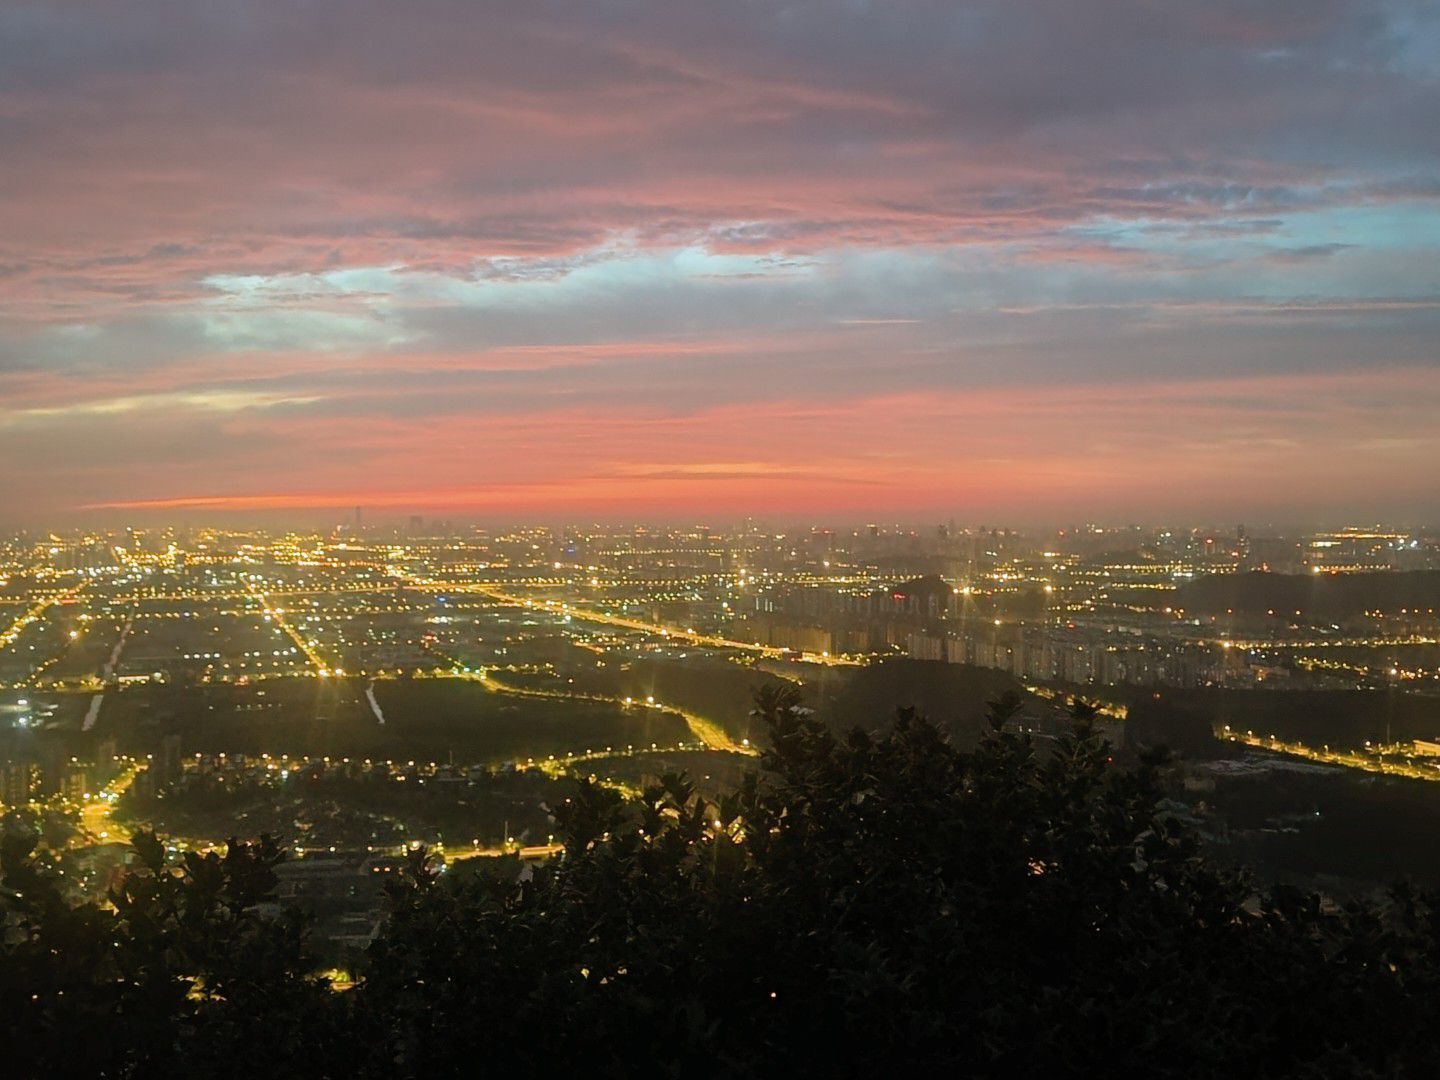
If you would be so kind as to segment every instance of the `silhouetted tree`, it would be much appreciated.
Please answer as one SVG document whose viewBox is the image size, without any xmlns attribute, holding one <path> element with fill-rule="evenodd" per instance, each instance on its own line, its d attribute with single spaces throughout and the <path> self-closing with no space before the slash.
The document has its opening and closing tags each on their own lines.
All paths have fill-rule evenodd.
<svg viewBox="0 0 1440 1080">
<path fill-rule="evenodd" d="M 272 1068 L 288 1076 L 287 1064 L 323 1040 L 335 1010 L 324 981 L 314 977 L 303 926 L 293 913 L 265 916 L 259 906 L 274 894 L 274 867 L 284 855 L 269 836 L 251 844 L 231 840 L 225 855 L 185 852 L 179 870 L 168 868 L 164 846 L 151 832 L 134 837 L 135 862 L 104 904 L 68 902 L 54 875 L 43 872 L 30 857 L 34 838 L 8 833 L 1 854 L 4 941 L 0 949 L 0 1056 L 8 1075 L 98 1077 L 197 1075 L 252 1076 Z"/>
<path fill-rule="evenodd" d="M 65 904 L 32 875 L 23 852 L 6 852 L 7 934 L 0 977 L 0 1021 L 9 1043 L 29 1034 L 26 1067 L 81 1067 L 98 1076 L 166 1076 L 197 1068 L 294 1076 L 431 1077 L 587 1073 L 604 1076 L 870 1076 L 874 1075 L 1276 1077 L 1435 1075 L 1440 1063 L 1440 940 L 1435 901 L 1398 888 L 1387 906 L 1334 909 L 1292 889 L 1260 894 L 1243 875 L 1212 867 L 1163 787 L 1162 754 L 1121 770 L 1093 729 L 1093 709 L 1077 702 L 1070 734 L 1039 746 L 1015 727 L 1016 699 L 992 705 L 989 733 L 974 751 L 957 750 L 932 723 L 904 710 L 885 733 L 834 735 L 785 687 L 769 687 L 756 702 L 770 747 L 743 786 L 711 804 L 681 775 L 668 775 L 633 802 L 588 782 L 554 810 L 564 855 L 517 879 L 515 864 L 441 875 L 420 850 L 391 889 L 391 912 L 355 990 L 337 995 L 309 974 L 300 924 L 261 915 L 279 852 L 265 841 L 167 870 L 154 837 L 140 838 L 141 865 L 112 897 L 113 910 Z"/>
</svg>

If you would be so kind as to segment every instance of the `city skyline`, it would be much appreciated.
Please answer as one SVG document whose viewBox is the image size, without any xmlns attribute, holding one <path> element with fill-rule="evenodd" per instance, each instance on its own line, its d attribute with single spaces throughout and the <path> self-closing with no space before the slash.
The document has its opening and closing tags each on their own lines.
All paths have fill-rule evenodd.
<svg viewBox="0 0 1440 1080">
<path fill-rule="evenodd" d="M 0 526 L 345 518 L 357 504 L 376 516 L 520 519 L 1052 521 L 1258 520 L 1324 524 L 1439 521 L 1440 160 L 1440 20 L 1433 6 L 1405 0 L 1185 7 L 1138 2 L 710 5 L 671 2 L 624 5 L 368 5 L 206 4 L 116 11 L 93 4 L 7 8 L 0 21 L 0 461 Z"/>
</svg>

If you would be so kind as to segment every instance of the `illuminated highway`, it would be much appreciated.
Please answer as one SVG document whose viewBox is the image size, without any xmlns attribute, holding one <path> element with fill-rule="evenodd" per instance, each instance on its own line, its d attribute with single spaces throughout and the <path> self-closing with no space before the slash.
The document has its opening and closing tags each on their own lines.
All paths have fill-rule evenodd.
<svg viewBox="0 0 1440 1080">
<path fill-rule="evenodd" d="M 691 645 L 746 651 L 770 658 L 797 657 L 807 662 L 836 666 L 855 666 L 863 662 L 854 658 L 811 653 L 797 653 L 791 650 L 701 633 L 692 629 L 678 628 L 580 607 L 552 600 L 536 600 L 512 594 L 483 583 L 461 584 L 457 585 L 415 581 L 417 585 L 424 584 L 427 588 L 480 594 L 503 604 L 544 610 L 568 616 L 577 620 L 669 638 Z"/>
<path fill-rule="evenodd" d="M 0 649 L 6 648 L 13 644 L 28 626 L 36 621 L 52 606 L 75 599 L 86 585 L 82 584 L 65 592 L 45 597 L 38 600 L 16 618 L 6 630 L 0 634 Z"/>
<path fill-rule="evenodd" d="M 1318 748 L 1298 742 L 1281 740 L 1272 736 L 1260 736 L 1250 732 L 1239 732 L 1226 727 L 1221 737 L 1232 742 L 1318 762 L 1363 771 L 1427 781 L 1440 781 L 1440 760 L 1404 755 L 1394 747 L 1368 749 L 1364 751 L 1335 749 L 1324 746 Z M 1395 760 L 1395 756 L 1403 756 L 1403 760 Z"/>
<path fill-rule="evenodd" d="M 681 716 L 697 739 L 709 749 L 752 756 L 759 752 L 745 743 L 735 743 L 718 723 L 673 705 L 646 700 L 643 707 L 671 712 Z M 487 670 L 480 679 L 493 690 L 519 696 L 600 702 L 627 707 L 634 707 L 638 704 L 631 699 L 623 699 L 610 696 L 516 687 L 506 684 Z"/>
<path fill-rule="evenodd" d="M 85 803 L 80 818 L 80 833 L 77 839 L 77 846 L 99 843 L 114 843 L 129 844 L 132 834 L 113 817 L 116 802 L 131 785 L 140 771 L 140 765 L 131 763 L 97 795 Z"/>
<path fill-rule="evenodd" d="M 1242 640 L 1230 638 L 1206 638 L 1196 639 L 1206 644 L 1228 648 L 1265 650 L 1278 648 L 1293 649 L 1342 648 L 1380 648 L 1440 644 L 1440 637 L 1415 634 L 1400 636 L 1395 635 L 1357 636 L 1312 639 L 1300 638 L 1287 638 Z"/>
<path fill-rule="evenodd" d="M 476 681 L 493 692 L 522 697 L 597 702 L 627 707 L 636 706 L 636 701 L 611 696 L 515 686 L 506 683 L 496 676 L 493 667 L 474 672 L 467 669 L 455 658 L 432 647 L 431 651 L 451 665 L 454 677 Z M 709 749 L 752 756 L 759 753 L 747 743 L 738 743 L 729 737 L 722 726 L 713 721 L 673 705 L 663 705 L 650 700 L 644 703 L 644 707 L 664 710 L 681 716 L 697 739 Z"/>
<path fill-rule="evenodd" d="M 272 608 L 265 594 L 258 587 L 251 585 L 252 594 L 258 599 L 265 615 L 272 619 L 279 628 L 287 635 L 315 669 L 320 676 L 327 677 L 331 674 L 332 669 L 315 650 L 311 644 L 284 616 L 284 609 L 280 607 Z"/>
</svg>

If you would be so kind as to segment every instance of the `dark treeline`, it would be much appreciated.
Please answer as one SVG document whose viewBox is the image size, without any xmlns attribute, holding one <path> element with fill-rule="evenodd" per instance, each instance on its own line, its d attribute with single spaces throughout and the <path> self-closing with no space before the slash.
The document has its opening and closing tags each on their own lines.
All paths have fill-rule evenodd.
<svg viewBox="0 0 1440 1080">
<path fill-rule="evenodd" d="M 1228 611 L 1248 615 L 1294 616 L 1298 612 L 1303 618 L 1351 618 L 1375 610 L 1394 616 L 1404 611 L 1440 609 L 1440 571 L 1392 572 L 1290 575 L 1259 572 L 1203 576 L 1179 588 L 1174 602 L 1188 612 L 1222 615 Z"/>
<path fill-rule="evenodd" d="M 834 735 L 783 689 L 770 688 L 758 703 L 769 746 L 760 771 L 716 803 L 704 803 L 684 778 L 670 775 L 634 803 L 587 783 L 554 809 L 566 852 L 522 883 L 503 873 L 437 874 L 420 852 L 390 894 L 391 913 L 353 989 L 337 993 L 315 970 L 301 918 L 267 913 L 280 849 L 267 839 L 169 867 L 154 836 L 137 837 L 138 863 L 104 905 L 73 905 L 15 837 L 4 849 L 4 939 L 0 967 L 0 1056 L 10 1076 L 167 1077 L 735 1076 L 1434 1076 L 1440 1067 L 1440 950 L 1435 900 L 1399 887 L 1385 906 L 1333 908 L 1314 896 L 1282 889 L 1259 894 L 1245 876 L 1212 866 L 1166 796 L 1159 756 L 1121 770 L 1078 705 L 1073 732 L 1039 754 L 1026 736 L 1003 729 L 1017 703 L 994 705 L 990 732 L 973 751 L 957 749 L 935 726 L 906 710 L 883 735 Z"/>
<path fill-rule="evenodd" d="M 1440 736 L 1440 711 L 1431 697 L 1379 689 L 1335 690 L 1294 690 L 1205 687 L 1197 688 L 1132 688 L 1120 693 L 1131 709 L 1126 731 L 1136 738 L 1199 754 L 1217 751 L 1212 734 L 1228 726 L 1239 733 L 1249 731 L 1318 746 L 1361 747 L 1367 741 L 1388 742 Z"/>
</svg>

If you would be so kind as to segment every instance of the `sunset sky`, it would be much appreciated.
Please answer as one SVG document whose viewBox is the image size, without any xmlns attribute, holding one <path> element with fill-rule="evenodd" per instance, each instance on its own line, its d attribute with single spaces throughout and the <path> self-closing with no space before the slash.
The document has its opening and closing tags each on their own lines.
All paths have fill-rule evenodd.
<svg viewBox="0 0 1440 1080">
<path fill-rule="evenodd" d="M 0 5 L 0 524 L 178 515 L 228 522 L 250 513 L 430 513 L 479 518 L 959 517 L 963 520 L 1440 520 L 1440 7 L 1431 0 L 815 0 L 538 0 L 399 3 L 193 0 L 184 3 Z"/>
</svg>

